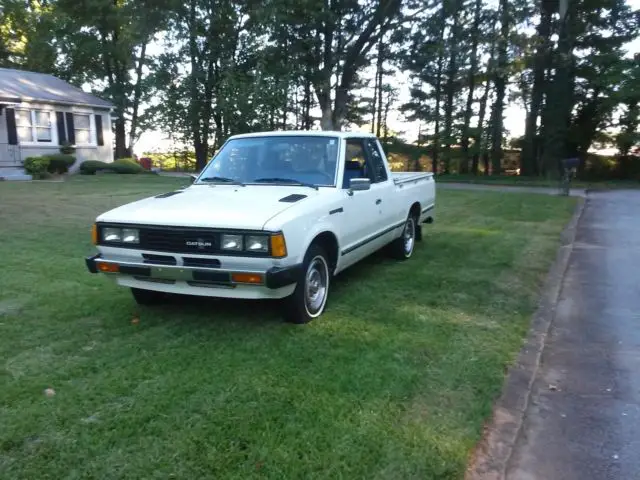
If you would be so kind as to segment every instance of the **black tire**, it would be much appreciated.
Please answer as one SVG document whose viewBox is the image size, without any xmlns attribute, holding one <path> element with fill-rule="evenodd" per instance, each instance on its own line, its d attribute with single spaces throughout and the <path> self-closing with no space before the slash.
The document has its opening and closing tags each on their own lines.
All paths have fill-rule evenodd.
<svg viewBox="0 0 640 480">
<path fill-rule="evenodd" d="M 291 323 L 300 324 L 307 323 L 321 315 L 325 308 L 329 292 L 331 273 L 330 264 L 325 250 L 319 244 L 312 244 L 307 251 L 303 264 L 301 279 L 298 283 L 292 295 L 286 298 L 282 302 L 284 320 Z"/>
<path fill-rule="evenodd" d="M 417 220 L 415 216 L 410 213 L 405 223 L 401 236 L 390 243 L 389 250 L 392 257 L 399 260 L 406 260 L 410 258 L 415 248 L 415 244 L 417 239 Z"/>
<path fill-rule="evenodd" d="M 165 302 L 167 298 L 166 293 L 136 288 L 131 288 L 131 291 L 136 302 L 140 305 L 156 305 Z"/>
</svg>

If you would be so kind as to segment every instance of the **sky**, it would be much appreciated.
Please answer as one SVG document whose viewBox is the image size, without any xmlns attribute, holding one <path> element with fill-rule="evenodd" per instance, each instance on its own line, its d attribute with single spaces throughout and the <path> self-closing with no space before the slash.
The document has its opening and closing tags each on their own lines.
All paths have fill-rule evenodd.
<svg viewBox="0 0 640 480">
<path fill-rule="evenodd" d="M 149 131 L 144 133 L 134 147 L 134 153 L 140 157 L 144 152 L 155 151 L 168 151 L 172 146 L 164 134 L 159 131 Z M 524 135 L 525 117 L 525 112 L 522 106 L 518 104 L 512 103 L 506 107 L 504 124 L 509 133 L 508 137 L 518 137 Z M 419 129 L 418 122 L 407 122 L 399 111 L 394 110 L 389 113 L 389 127 L 392 131 L 403 132 L 402 137 L 411 142 L 417 140 Z M 408 76 L 400 72 L 395 75 L 393 83 L 398 86 L 400 90 L 396 107 L 409 100 Z M 628 56 L 640 52 L 640 38 L 638 38 L 633 42 L 626 47 Z M 633 9 L 640 9 L 640 0 L 626 0 Z"/>
</svg>

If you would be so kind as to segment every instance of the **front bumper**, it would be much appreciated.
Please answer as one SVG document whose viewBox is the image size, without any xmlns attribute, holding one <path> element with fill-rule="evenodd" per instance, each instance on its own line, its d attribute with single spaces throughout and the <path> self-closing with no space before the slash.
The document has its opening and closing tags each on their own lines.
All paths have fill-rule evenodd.
<svg viewBox="0 0 640 480">
<path fill-rule="evenodd" d="M 292 290 L 300 278 L 302 269 L 301 265 L 283 266 L 273 266 L 264 270 L 209 268 L 196 267 L 180 265 L 168 265 L 126 260 L 105 259 L 101 253 L 85 258 L 87 269 L 92 273 L 103 273 L 116 276 L 119 284 L 154 290 L 171 291 L 175 290 L 166 287 L 170 285 L 178 285 L 182 291 L 186 287 L 204 287 L 224 289 L 231 289 L 252 287 L 254 292 L 246 298 L 256 298 L 255 289 L 276 290 Z M 248 276 L 253 278 L 252 282 L 238 281 L 237 277 Z M 223 296 L 242 298 L 242 294 L 223 294 Z M 198 294 L 197 291 L 181 292 L 175 293 L 185 293 Z M 143 282 L 142 286 L 137 283 L 134 286 L 133 282 Z M 207 296 L 212 293 L 202 293 Z M 265 297 L 272 297 L 268 293 Z"/>
</svg>

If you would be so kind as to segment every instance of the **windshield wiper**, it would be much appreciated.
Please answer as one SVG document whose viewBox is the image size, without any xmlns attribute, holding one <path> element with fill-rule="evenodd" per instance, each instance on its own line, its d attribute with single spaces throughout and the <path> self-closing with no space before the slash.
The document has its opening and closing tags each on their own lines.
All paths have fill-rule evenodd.
<svg viewBox="0 0 640 480">
<path fill-rule="evenodd" d="M 272 177 L 262 178 L 256 179 L 252 182 L 259 183 L 283 183 L 308 187 L 313 189 L 318 190 L 318 186 L 314 184 L 303 182 L 293 179 L 288 178 Z"/>
<path fill-rule="evenodd" d="M 218 183 L 223 183 L 243 186 L 245 185 L 241 182 L 237 180 L 225 177 L 215 176 L 211 176 L 213 177 L 205 177 L 199 180 L 199 182 Z"/>
</svg>

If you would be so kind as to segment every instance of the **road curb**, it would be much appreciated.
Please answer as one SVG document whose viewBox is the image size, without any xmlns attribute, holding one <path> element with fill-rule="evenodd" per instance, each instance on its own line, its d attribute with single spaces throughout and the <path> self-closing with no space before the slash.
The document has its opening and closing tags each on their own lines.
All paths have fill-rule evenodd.
<svg viewBox="0 0 640 480">
<path fill-rule="evenodd" d="M 503 480 L 517 439 L 519 435 L 530 398 L 533 383 L 537 373 L 548 333 L 555 316 L 556 307 L 576 236 L 578 223 L 583 213 L 587 199 L 579 198 L 578 204 L 571 219 L 561 234 L 561 245 L 557 253 L 556 258 L 547 275 L 541 298 L 536 311 L 533 316 L 529 332 L 516 361 L 510 368 L 500 397 L 494 406 L 493 415 L 485 430 L 483 438 L 476 448 L 473 458 L 465 476 L 465 480 Z"/>
</svg>

